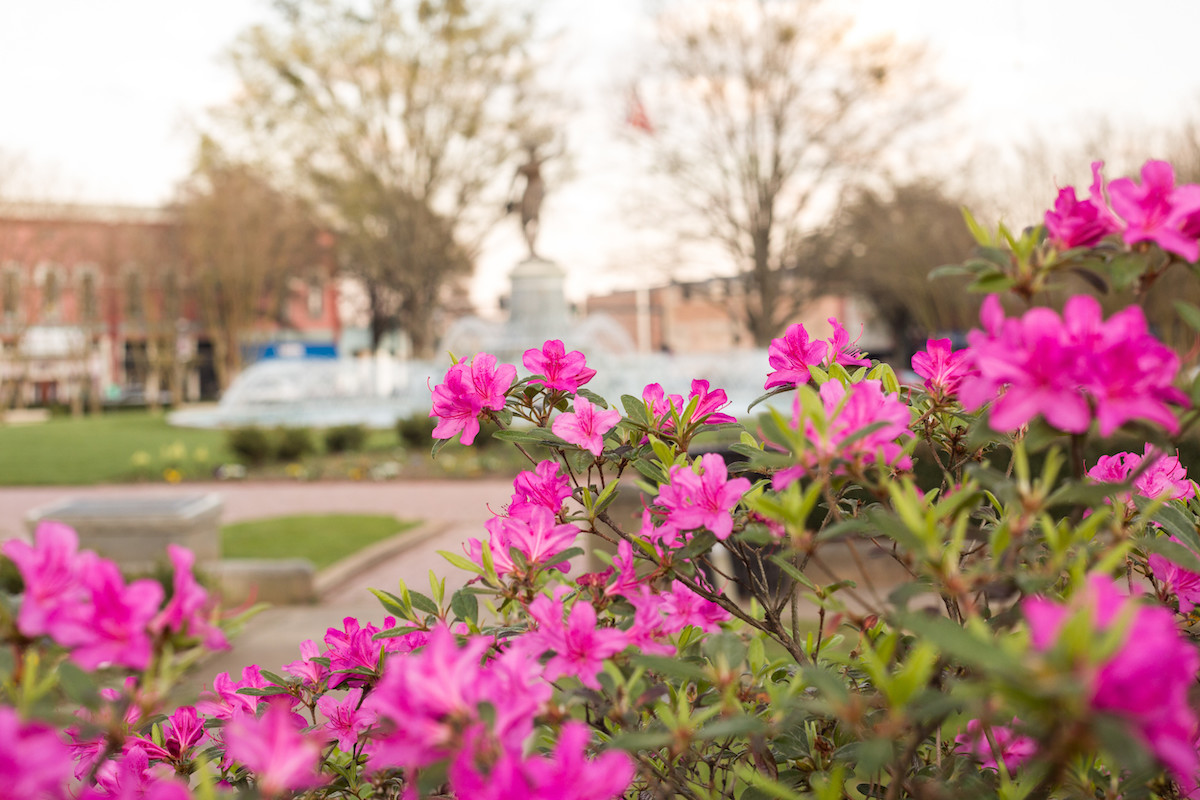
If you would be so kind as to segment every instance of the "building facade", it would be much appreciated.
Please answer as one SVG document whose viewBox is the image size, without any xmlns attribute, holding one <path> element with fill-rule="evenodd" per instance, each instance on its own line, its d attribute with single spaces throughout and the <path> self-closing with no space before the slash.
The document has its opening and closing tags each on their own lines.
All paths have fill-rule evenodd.
<svg viewBox="0 0 1200 800">
<path fill-rule="evenodd" d="M 217 390 L 212 360 L 212 338 L 179 245 L 178 228 L 164 209 L 67 205 L 13 204 L 0 206 L 0 407 L 65 404 L 75 407 L 128 400 L 181 402 L 215 397 Z M 245 336 L 244 347 L 251 358 L 271 345 L 290 341 L 302 346 L 332 344 L 338 339 L 337 289 L 330 270 L 317 265 L 307 278 L 292 280 L 278 298 L 263 298 L 263 321 Z"/>
</svg>

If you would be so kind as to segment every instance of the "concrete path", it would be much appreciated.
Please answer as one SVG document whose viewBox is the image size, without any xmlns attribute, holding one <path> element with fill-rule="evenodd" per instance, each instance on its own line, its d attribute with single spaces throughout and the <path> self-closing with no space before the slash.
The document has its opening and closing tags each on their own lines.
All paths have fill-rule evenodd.
<svg viewBox="0 0 1200 800">
<path fill-rule="evenodd" d="M 467 577 L 436 554 L 439 549 L 462 553 L 462 544 L 471 537 L 483 538 L 485 521 L 508 502 L 513 487 L 510 480 L 479 480 L 471 481 L 420 481 L 376 483 L 320 482 L 191 483 L 184 485 L 0 488 L 0 539 L 25 535 L 24 517 L 33 508 L 67 498 L 141 496 L 187 492 L 216 492 L 224 499 L 224 523 L 292 514 L 343 513 L 383 513 L 437 524 L 438 533 L 362 572 L 327 595 L 316 605 L 271 608 L 255 617 L 235 640 L 233 650 L 207 659 L 180 689 L 178 696 L 185 703 L 217 674 L 228 671 L 236 680 L 242 668 L 252 663 L 273 670 L 299 657 L 298 644 L 305 639 L 321 640 L 329 627 L 340 627 L 346 615 L 378 624 L 386 614 L 368 588 L 394 591 L 400 578 L 415 589 L 429 594 L 429 570 L 447 578 L 447 592 L 462 585 Z"/>
</svg>

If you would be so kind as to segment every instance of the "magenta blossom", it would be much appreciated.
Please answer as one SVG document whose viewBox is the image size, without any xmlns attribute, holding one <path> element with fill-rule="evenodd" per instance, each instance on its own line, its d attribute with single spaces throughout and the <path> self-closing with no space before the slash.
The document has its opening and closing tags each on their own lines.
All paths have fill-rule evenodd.
<svg viewBox="0 0 1200 800">
<path fill-rule="evenodd" d="M 245 766 L 253 774 L 258 790 L 267 797 L 279 797 L 297 790 L 310 788 L 322 784 L 323 780 L 317 770 L 321 755 L 321 742 L 314 737 L 303 733 L 304 723 L 302 718 L 292 712 L 287 701 L 276 700 L 271 702 L 260 719 L 243 712 L 237 713 L 225 726 L 223 733 L 227 756 Z"/>
<path fill-rule="evenodd" d="M 1187 615 L 1200 603 L 1200 575 L 1185 568 L 1157 553 L 1151 553 L 1148 558 L 1148 564 L 1155 579 L 1161 582 L 1177 597 L 1180 613 Z M 1188 547 L 1175 536 L 1170 536 L 1169 540 L 1184 548 Z"/>
<path fill-rule="evenodd" d="M 837 380 L 831 380 L 821 385 L 819 392 L 825 411 L 825 424 L 818 427 L 811 418 L 803 420 L 805 435 L 810 444 L 801 457 L 801 463 L 778 472 L 774 477 L 773 486 L 776 491 L 782 491 L 807 471 L 818 468 L 827 468 L 836 460 L 867 465 L 877 463 L 900 469 L 911 469 L 912 461 L 897 440 L 913 437 L 908 428 L 911 416 L 909 409 L 896 395 L 884 392 L 880 380 L 868 380 L 846 386 Z M 794 422 L 801 425 L 802 407 L 798 395 L 794 404 Z M 861 431 L 872 426 L 879 426 L 866 435 L 860 435 Z"/>
<path fill-rule="evenodd" d="M 320 697 L 317 702 L 318 709 L 327 720 L 324 728 L 326 735 L 332 736 L 340 749 L 347 753 L 352 752 L 361 735 L 372 727 L 377 722 L 377 715 L 373 710 L 361 708 L 363 689 L 355 688 L 348 691 L 340 700 L 331 694 L 326 694 Z"/>
<path fill-rule="evenodd" d="M 994 399 L 989 420 L 994 430 L 1013 431 L 1040 414 L 1054 427 L 1073 434 L 1087 431 L 1094 417 L 1103 436 L 1109 435 L 1127 421 L 1140 420 L 1152 421 L 1175 433 L 1179 425 L 1168 403 L 1186 405 L 1187 397 L 1173 386 L 1180 359 L 1151 335 L 1139 306 L 1128 307 L 1104 321 L 1097 300 L 1086 295 L 1069 298 L 1061 317 L 1050 308 L 1032 308 L 1019 318 L 1007 319 L 995 295 L 986 298 L 981 313 L 984 329 L 969 332 L 968 339 L 977 375 L 964 377 L 958 393 L 965 409 L 972 412 Z"/>
<path fill-rule="evenodd" d="M 578 351 L 566 352 L 563 342 L 559 340 L 547 340 L 541 350 L 531 349 L 525 351 L 522 361 L 523 365 L 532 372 L 543 377 L 533 379 L 533 383 L 542 384 L 548 389 L 560 391 L 573 394 L 596 375 L 595 370 L 588 368 L 583 354 Z"/>
<path fill-rule="evenodd" d="M 1142 185 L 1138 186 L 1129 178 L 1116 179 L 1108 185 L 1113 208 L 1120 217 L 1125 220 L 1124 241 L 1129 244 L 1145 241 L 1154 241 L 1165 251 L 1178 255 L 1190 262 L 1196 262 L 1200 256 L 1200 248 L 1194 231 L 1185 229 L 1193 227 L 1190 219 L 1200 212 L 1200 186 L 1193 185 L 1175 186 L 1174 169 L 1165 161 L 1150 160 L 1145 163 L 1141 171 Z"/>
<path fill-rule="evenodd" d="M 451 366 L 442 383 L 433 388 L 431 416 L 440 419 L 432 435 L 438 439 L 450 439 L 459 434 L 461 444 L 471 445 L 479 432 L 479 415 L 486 410 L 497 411 L 504 408 L 507 391 L 516 378 L 516 368 L 509 364 L 497 365 L 496 356 L 480 352 L 469 362 L 459 362 Z"/>
<path fill-rule="evenodd" d="M 870 361 L 862 355 L 857 345 L 857 339 L 851 342 L 847 331 L 835 317 L 827 320 L 835 333 L 827 340 L 826 351 L 822 364 L 827 368 L 835 363 L 845 366 L 864 366 L 869 365 Z"/>
<path fill-rule="evenodd" d="M 518 569 L 511 556 L 510 548 L 514 548 L 524 555 L 527 565 L 534 567 L 545 563 L 573 545 L 580 532 L 579 528 L 572 524 L 558 524 L 554 513 L 542 506 L 526 505 L 518 508 L 518 514 L 505 517 L 495 517 L 484 523 L 490 534 L 489 546 L 496 571 L 501 575 L 516 573 Z M 482 565 L 482 543 L 477 539 L 471 538 L 465 546 L 465 550 L 470 560 Z M 566 571 L 568 566 L 564 563 L 557 565 L 560 571 Z"/>
<path fill-rule="evenodd" d="M 57 640 L 62 627 L 75 627 L 84 622 L 90 600 L 90 592 L 83 577 L 91 572 L 99 558 L 91 551 L 77 552 L 78 539 L 74 529 L 58 522 L 43 522 L 38 524 L 33 547 L 18 539 L 11 539 L 0 545 L 0 551 L 14 562 L 21 574 L 25 590 L 17 620 L 19 631 L 28 638 L 46 635 Z"/>
<path fill-rule="evenodd" d="M 595 608 L 585 600 L 577 601 L 572 607 L 565 624 L 563 603 L 543 595 L 534 599 L 528 608 L 528 613 L 538 624 L 538 628 L 522 637 L 522 645 L 536 656 L 548 650 L 554 654 L 545 666 L 545 679 L 552 681 L 563 676 L 575 676 L 586 686 L 599 691 L 600 686 L 596 677 L 603 668 L 604 660 L 622 651 L 629 643 L 625 633 L 616 628 L 598 628 Z"/>
<path fill-rule="evenodd" d="M 314 660 L 321 656 L 317 643 L 311 639 L 301 642 L 299 649 L 302 657 L 282 667 L 282 671 L 301 679 L 304 684 L 311 688 L 317 688 L 329 675 L 329 667 L 320 661 Z"/>
<path fill-rule="evenodd" d="M 148 739 L 136 737 L 135 741 L 143 748 L 151 759 L 158 759 L 176 765 L 185 765 L 192 759 L 194 749 L 204 740 L 204 725 L 194 706 L 181 706 L 161 726 L 163 744 L 159 745 Z"/>
<path fill-rule="evenodd" d="M 115 665 L 141 670 L 149 666 L 153 653 L 148 629 L 159 608 L 163 595 L 162 586 L 156 581 L 147 579 L 137 580 L 127 585 L 114 562 L 97 558 L 86 578 L 91 600 L 84 614 L 59 628 L 57 638 L 60 643 L 72 649 L 71 659 L 82 668 L 89 671 Z"/>
<path fill-rule="evenodd" d="M 1035 740 L 1015 733 L 1013 729 L 1019 725 L 1019 721 L 1014 718 L 1011 727 L 999 725 L 985 726 L 981 720 L 973 719 L 968 722 L 965 732 L 955 737 L 956 749 L 977 758 L 984 767 L 996 768 L 1001 760 L 1010 774 L 1031 758 L 1037 753 L 1037 744 Z"/>
<path fill-rule="evenodd" d="M 64 789 L 70 781 L 73 763 L 70 751 L 54 729 L 42 723 L 23 721 L 15 709 L 0 704 L 0 786 L 0 795 L 12 798 L 64 798 L 68 796 Z"/>
<path fill-rule="evenodd" d="M 209 594 L 196 580 L 193 573 L 195 558 L 193 552 L 172 544 L 167 546 L 168 555 L 174 568 L 173 589 L 172 597 L 151 624 L 152 629 L 158 631 L 167 630 L 186 635 L 200 640 L 208 650 L 222 650 L 230 647 L 223 631 L 213 623 L 215 604 L 210 601 Z"/>
<path fill-rule="evenodd" d="M 572 721 L 564 724 L 554 751 L 549 757 L 534 757 L 526 763 L 525 770 L 540 793 L 534 796 L 546 800 L 610 800 L 621 797 L 633 779 L 635 772 L 634 764 L 628 755 L 618 750 L 608 750 L 589 760 L 586 751 L 592 735 L 583 722 Z"/>
<path fill-rule="evenodd" d="M 1159 453 L 1147 442 L 1142 454 L 1124 452 L 1099 458 L 1096 465 L 1087 471 L 1087 477 L 1101 483 L 1123 483 L 1134 473 L 1140 471 L 1133 484 L 1134 491 L 1141 496 L 1153 499 L 1183 500 L 1195 497 L 1195 485 L 1188 479 L 1187 472 L 1177 457 Z M 1136 509 L 1132 496 L 1127 494 L 1124 499 L 1128 510 L 1132 512 Z M 1143 468 L 1143 462 L 1150 461 L 1149 466 Z"/>
<path fill-rule="evenodd" d="M 567 412 L 558 415 L 554 420 L 551 427 L 552 432 L 567 442 L 579 446 L 599 458 L 603 449 L 603 436 L 617 425 L 621 417 L 620 412 L 613 409 L 602 410 L 583 397 L 576 397 L 574 401 L 575 413 Z"/>
<path fill-rule="evenodd" d="M 1062 249 L 1093 246 L 1108 235 L 1122 230 L 1123 225 L 1109 209 L 1104 196 L 1104 182 L 1101 173 L 1103 162 L 1097 161 L 1091 164 L 1093 181 L 1088 198 L 1077 200 L 1075 189 L 1069 186 L 1060 190 L 1053 209 L 1045 213 L 1045 225 L 1049 238 Z"/>
<path fill-rule="evenodd" d="M 212 689 L 201 692 L 200 699 L 196 705 L 197 710 L 206 717 L 217 719 L 229 719 L 236 713 L 244 713 L 254 716 L 264 696 L 242 694 L 238 690 L 243 688 L 264 689 L 270 685 L 262 675 L 260 668 L 256 665 L 244 667 L 241 681 L 233 681 L 228 672 L 219 673 L 213 680 Z"/>
<path fill-rule="evenodd" d="M 797 323 L 788 327 L 783 337 L 774 339 L 768 347 L 769 365 L 775 370 L 768 375 L 764 388 L 769 389 L 778 386 L 791 386 L 806 383 L 810 380 L 809 366 L 819 366 L 826 356 L 827 344 L 821 341 L 810 341 L 809 334 L 802 324 Z"/>
<path fill-rule="evenodd" d="M 510 510 L 514 507 L 527 504 L 540 506 L 556 514 L 560 510 L 565 499 L 571 496 L 572 492 L 567 475 L 559 475 L 560 465 L 556 461 L 544 460 L 537 464 L 534 471 L 522 471 L 514 480 L 514 488 Z"/>
<path fill-rule="evenodd" d="M 706 453 L 692 466 L 672 466 L 669 475 L 669 483 L 661 488 L 655 504 L 666 509 L 666 517 L 659 535 L 675 540 L 674 534 L 706 528 L 723 541 L 732 533 L 732 512 L 751 485 L 749 480 L 741 477 L 730 479 L 724 459 L 718 453 Z"/>
<path fill-rule="evenodd" d="M 925 351 L 914 354 L 911 361 L 912 369 L 920 376 L 924 378 L 924 387 L 931 394 L 944 400 L 955 396 L 964 377 L 975 374 L 968 350 L 953 351 L 950 338 L 927 340 Z"/>
<path fill-rule="evenodd" d="M 1033 647 L 1043 652 L 1052 648 L 1068 618 L 1078 611 L 1088 614 L 1098 634 L 1118 625 L 1126 630 L 1118 649 L 1098 664 L 1091 665 L 1083 676 L 1092 708 L 1125 718 L 1139 738 L 1180 781 L 1190 783 L 1200 767 L 1200 760 L 1195 743 L 1199 721 L 1187 698 L 1200 666 L 1200 654 L 1177 630 L 1172 612 L 1160 606 L 1150 606 L 1122 593 L 1111 577 L 1101 574 L 1091 575 L 1085 588 L 1066 605 L 1041 597 L 1029 598 L 1021 605 L 1029 624 Z"/>
</svg>

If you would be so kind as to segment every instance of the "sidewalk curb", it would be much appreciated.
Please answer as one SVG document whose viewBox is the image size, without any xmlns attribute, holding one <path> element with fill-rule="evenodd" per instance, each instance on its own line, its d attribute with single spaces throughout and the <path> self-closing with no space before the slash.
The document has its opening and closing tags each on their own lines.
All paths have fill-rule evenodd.
<svg viewBox="0 0 1200 800">
<path fill-rule="evenodd" d="M 385 561 L 400 555 L 425 543 L 453 527 L 450 521 L 429 521 L 360 550 L 322 570 L 315 576 L 313 584 L 318 606 L 330 594 L 346 585 L 357 576 Z"/>
</svg>

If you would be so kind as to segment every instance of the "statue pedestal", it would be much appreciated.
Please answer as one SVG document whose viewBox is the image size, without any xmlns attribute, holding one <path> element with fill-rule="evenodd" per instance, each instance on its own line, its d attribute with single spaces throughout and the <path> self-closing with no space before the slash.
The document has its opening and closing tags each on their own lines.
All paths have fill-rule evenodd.
<svg viewBox="0 0 1200 800">
<path fill-rule="evenodd" d="M 510 315 L 506 337 L 512 343 L 524 342 L 526 347 L 539 347 L 548 339 L 563 339 L 568 333 L 571 323 L 569 310 L 564 291 L 566 272 L 555 263 L 538 257 L 530 257 L 516 266 L 510 276 L 511 284 Z"/>
</svg>

